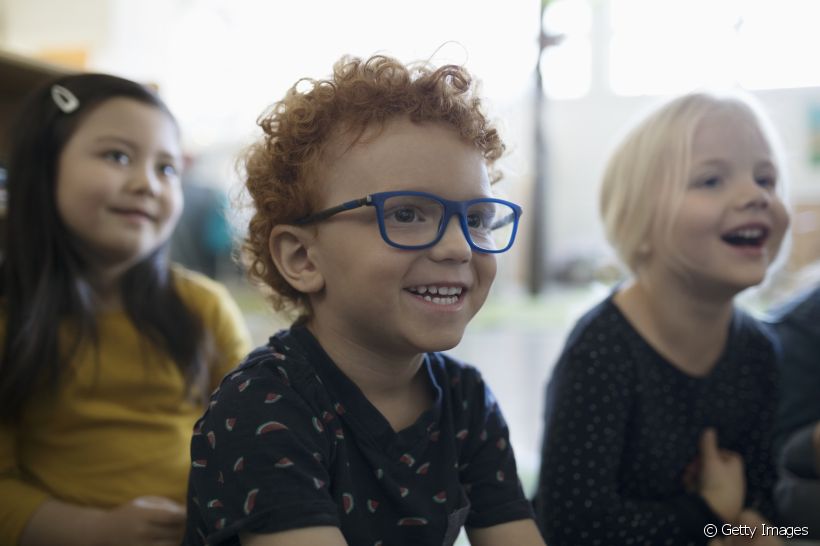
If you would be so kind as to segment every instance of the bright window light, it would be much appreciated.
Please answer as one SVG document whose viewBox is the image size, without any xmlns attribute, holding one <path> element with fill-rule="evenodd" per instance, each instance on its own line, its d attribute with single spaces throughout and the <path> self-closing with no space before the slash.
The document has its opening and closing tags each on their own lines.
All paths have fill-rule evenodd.
<svg viewBox="0 0 820 546">
<path fill-rule="evenodd" d="M 558 0 L 549 4 L 543 15 L 543 24 L 545 32 L 551 35 L 560 35 L 563 39 L 558 45 L 549 47 L 543 52 L 540 67 L 545 92 L 548 97 L 555 99 L 568 99 L 582 97 L 590 91 L 592 60 L 591 43 L 592 13 L 588 2 L 573 0 Z"/>
<path fill-rule="evenodd" d="M 621 95 L 669 94 L 700 86 L 730 85 L 735 80 L 733 67 L 737 48 L 738 2 L 707 0 L 617 0 L 610 3 L 610 17 L 611 39 L 609 53 L 610 84 L 614 93 Z"/>
<path fill-rule="evenodd" d="M 612 92 L 621 95 L 671 94 L 699 87 L 738 85 L 749 89 L 784 88 L 820 85 L 820 71 L 812 69 L 815 63 L 810 53 L 820 50 L 820 34 L 816 29 L 820 8 L 820 3 L 813 0 L 612 0 L 608 3 L 610 19 L 609 75 Z"/>
</svg>

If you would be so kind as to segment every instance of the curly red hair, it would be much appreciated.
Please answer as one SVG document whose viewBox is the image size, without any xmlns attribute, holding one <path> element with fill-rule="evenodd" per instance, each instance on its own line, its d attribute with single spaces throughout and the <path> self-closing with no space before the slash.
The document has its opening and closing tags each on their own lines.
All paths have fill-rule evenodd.
<svg viewBox="0 0 820 546">
<path fill-rule="evenodd" d="M 287 224 L 312 213 L 314 178 L 330 139 L 341 132 L 352 134 L 354 144 L 368 127 L 378 127 L 396 117 L 406 117 L 415 122 L 440 122 L 449 124 L 481 153 L 495 182 L 501 177 L 492 167 L 506 149 L 497 130 L 484 114 L 476 85 L 466 68 L 449 64 L 436 68 L 428 64 L 405 65 L 390 56 L 376 55 L 366 60 L 346 55 L 335 63 L 332 76 L 325 80 L 301 79 L 276 103 L 260 117 L 257 123 L 264 130 L 264 137 L 250 147 L 244 157 L 245 185 L 253 201 L 253 213 L 242 248 L 249 276 L 272 290 L 270 298 L 276 311 L 296 311 L 304 320 L 312 313 L 307 296 L 293 288 L 280 274 L 270 255 L 268 243 L 271 231 L 276 225 Z"/>
</svg>

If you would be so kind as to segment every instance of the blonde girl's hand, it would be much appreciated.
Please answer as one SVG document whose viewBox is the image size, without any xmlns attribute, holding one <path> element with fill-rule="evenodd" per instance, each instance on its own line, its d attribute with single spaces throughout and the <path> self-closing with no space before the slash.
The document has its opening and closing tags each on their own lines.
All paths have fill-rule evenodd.
<svg viewBox="0 0 820 546">
<path fill-rule="evenodd" d="M 99 544 L 129 546 L 178 546 L 182 541 L 185 525 L 185 508 L 170 499 L 154 496 L 143 496 L 135 499 L 103 514 L 98 531 Z"/>
<path fill-rule="evenodd" d="M 743 461 L 739 454 L 718 448 L 716 430 L 709 428 L 703 432 L 700 442 L 700 473 L 698 481 L 698 491 L 714 512 L 725 521 L 734 521 L 738 516 L 742 508 L 745 494 L 745 481 Z"/>
<path fill-rule="evenodd" d="M 783 546 L 784 542 L 777 536 L 763 535 L 763 524 L 769 525 L 770 524 L 760 513 L 755 510 L 749 508 L 742 510 L 737 520 L 737 524 L 741 525 L 745 525 L 756 530 L 754 537 L 745 541 L 739 541 L 738 544 L 746 544 L 754 546 Z"/>
</svg>

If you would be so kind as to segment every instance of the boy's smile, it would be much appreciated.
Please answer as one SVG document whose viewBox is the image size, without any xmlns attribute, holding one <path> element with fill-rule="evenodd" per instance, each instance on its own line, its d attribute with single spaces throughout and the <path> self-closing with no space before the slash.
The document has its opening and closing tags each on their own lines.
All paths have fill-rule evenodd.
<svg viewBox="0 0 820 546">
<path fill-rule="evenodd" d="M 423 285 L 407 288 L 406 290 L 424 301 L 432 303 L 435 305 L 453 305 L 459 302 L 462 294 L 464 291 L 464 287 L 460 286 L 433 285 L 427 286 Z"/>
<path fill-rule="evenodd" d="M 467 324 L 483 304 L 496 272 L 494 255 L 474 252 L 465 237 L 457 216 L 451 217 L 441 240 L 434 246 L 418 250 L 404 250 L 389 246 L 380 236 L 375 209 L 366 207 L 335 216 L 317 225 L 315 240 L 307 252 L 323 276 L 324 288 L 311 296 L 314 314 L 310 324 L 318 333 L 331 331 L 345 340 L 388 357 L 413 356 L 423 352 L 450 349 L 459 342 Z M 382 130 L 369 129 L 355 145 L 349 146 L 349 139 L 340 136 L 330 145 L 318 184 L 320 199 L 317 210 L 369 194 L 387 191 L 409 190 L 433 193 L 447 199 L 460 200 L 492 196 L 485 162 L 479 151 L 461 139 L 454 129 L 439 123 L 414 123 L 403 118 L 387 122 Z"/>
</svg>

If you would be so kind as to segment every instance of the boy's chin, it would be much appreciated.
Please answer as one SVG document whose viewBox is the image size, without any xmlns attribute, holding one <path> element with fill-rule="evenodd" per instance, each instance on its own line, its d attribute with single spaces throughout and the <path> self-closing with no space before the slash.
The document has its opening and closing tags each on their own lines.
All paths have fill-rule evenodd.
<svg viewBox="0 0 820 546">
<path fill-rule="evenodd" d="M 418 353 L 437 352 L 446 351 L 455 348 L 461 341 L 463 337 L 464 331 L 448 333 L 446 332 L 438 332 L 432 336 L 427 336 L 423 339 L 416 338 L 414 344 L 418 349 Z"/>
</svg>

